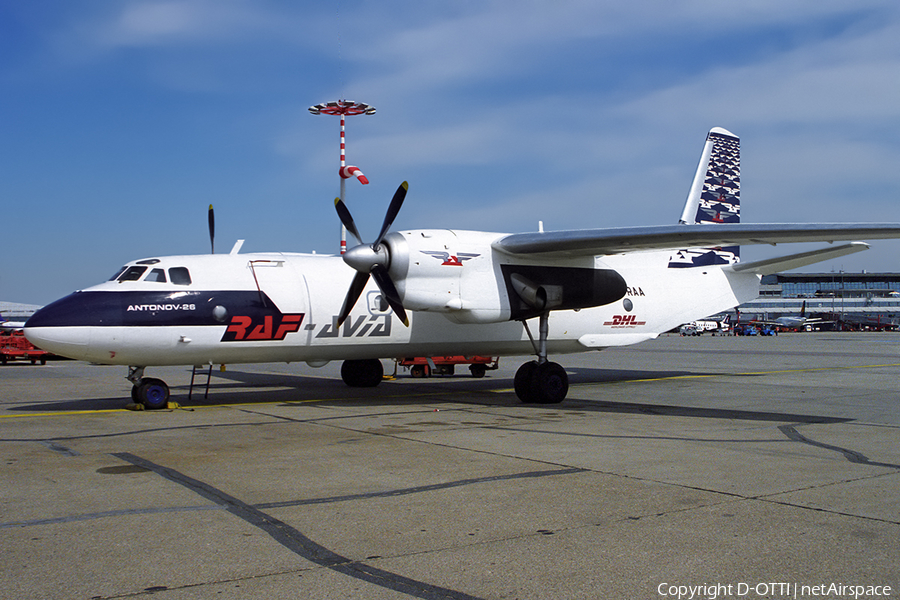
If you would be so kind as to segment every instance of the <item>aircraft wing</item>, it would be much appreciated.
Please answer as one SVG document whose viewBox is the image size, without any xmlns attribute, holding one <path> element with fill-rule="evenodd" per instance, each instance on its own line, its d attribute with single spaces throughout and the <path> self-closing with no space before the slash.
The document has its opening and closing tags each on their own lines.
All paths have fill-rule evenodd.
<svg viewBox="0 0 900 600">
<path fill-rule="evenodd" d="M 492 247 L 497 251 L 512 255 L 580 256 L 617 254 L 632 251 L 769 244 L 774 245 L 781 243 L 852 241 L 868 239 L 900 238 L 900 223 L 765 224 L 731 223 L 727 224 L 680 225 L 573 230 L 510 234 L 493 242 Z"/>
</svg>

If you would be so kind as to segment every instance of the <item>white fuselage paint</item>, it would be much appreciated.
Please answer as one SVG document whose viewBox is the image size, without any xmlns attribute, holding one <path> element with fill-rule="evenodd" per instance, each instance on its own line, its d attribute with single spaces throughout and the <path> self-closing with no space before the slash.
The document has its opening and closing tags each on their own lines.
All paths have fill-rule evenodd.
<svg viewBox="0 0 900 600">
<path fill-rule="evenodd" d="M 615 270 L 627 283 L 626 296 L 607 305 L 577 310 L 558 310 L 550 313 L 547 347 L 550 355 L 638 343 L 685 323 L 731 308 L 757 296 L 759 276 L 734 272 L 725 267 L 668 268 L 672 251 L 651 251 L 587 258 L 529 259 L 494 251 L 490 244 L 504 234 L 435 230 L 389 234 L 392 255 L 407 257 L 393 261 L 390 271 L 411 318 L 406 328 L 380 300 L 380 292 L 371 279 L 343 327 L 336 331 L 337 316 L 354 273 L 339 256 L 275 253 L 160 257 L 153 268 L 186 267 L 193 277 L 190 286 L 144 281 L 110 281 L 81 291 L 83 306 L 93 298 L 124 292 L 155 294 L 153 302 L 134 301 L 121 308 L 125 312 L 143 312 L 153 325 L 81 325 L 25 328 L 26 334 L 36 345 L 56 354 L 97 363 L 147 366 L 309 361 L 315 363 L 332 360 L 447 355 L 533 355 L 534 348 L 522 323 L 510 320 L 510 299 L 500 271 L 500 263 L 552 267 L 589 267 Z M 222 341 L 235 313 L 227 306 L 224 320 L 207 324 L 167 324 L 175 313 L 210 317 L 218 305 L 215 299 L 195 300 L 194 293 L 211 291 L 264 293 L 283 314 L 303 314 L 301 323 L 278 339 Z M 533 335 L 537 338 L 537 320 L 528 320 Z M 279 325 L 276 321 L 267 332 L 272 338 Z M 169 293 L 164 303 L 157 298 L 162 291 Z"/>
</svg>

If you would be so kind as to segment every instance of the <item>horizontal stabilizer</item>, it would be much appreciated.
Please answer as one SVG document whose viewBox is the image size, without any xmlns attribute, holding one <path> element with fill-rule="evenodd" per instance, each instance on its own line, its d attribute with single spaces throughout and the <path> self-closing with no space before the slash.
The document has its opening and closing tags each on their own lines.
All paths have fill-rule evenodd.
<svg viewBox="0 0 900 600">
<path fill-rule="evenodd" d="M 794 269 L 859 252 L 869 250 L 869 245 L 863 242 L 853 242 L 848 244 L 780 257 L 745 263 L 737 263 L 725 268 L 735 272 L 745 272 L 766 275 Z"/>
</svg>

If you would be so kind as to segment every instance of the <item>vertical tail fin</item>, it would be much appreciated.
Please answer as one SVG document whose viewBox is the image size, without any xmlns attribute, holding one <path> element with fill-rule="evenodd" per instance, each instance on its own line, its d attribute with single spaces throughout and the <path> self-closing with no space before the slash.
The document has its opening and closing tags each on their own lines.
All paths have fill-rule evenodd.
<svg viewBox="0 0 900 600">
<path fill-rule="evenodd" d="M 684 224 L 740 223 L 740 139 L 727 130 L 717 127 L 709 131 L 697 170 L 685 203 L 679 223 Z M 718 248 L 690 249 L 681 250 L 670 259 L 669 268 L 677 268 L 731 263 L 739 260 L 739 246 Z"/>
<path fill-rule="evenodd" d="M 713 128 L 708 134 L 697 170 L 685 204 L 680 223 L 692 224 L 709 223 L 735 223 L 740 221 L 740 141 L 738 137 L 723 128 Z"/>
</svg>

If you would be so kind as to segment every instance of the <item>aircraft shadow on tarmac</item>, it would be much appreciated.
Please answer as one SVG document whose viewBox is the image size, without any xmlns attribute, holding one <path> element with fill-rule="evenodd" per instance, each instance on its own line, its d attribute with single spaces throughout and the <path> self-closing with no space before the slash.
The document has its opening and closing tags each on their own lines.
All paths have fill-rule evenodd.
<svg viewBox="0 0 900 600">
<path fill-rule="evenodd" d="M 631 370 L 578 367 L 567 367 L 566 371 L 568 375 L 570 384 L 583 383 L 605 383 L 624 382 L 646 380 L 667 379 L 679 377 L 698 377 L 715 375 L 717 373 L 707 372 L 673 371 L 651 370 Z"/>
<path fill-rule="evenodd" d="M 513 392 L 511 379 L 486 377 L 478 379 L 463 375 L 417 379 L 402 375 L 393 381 L 387 381 L 374 388 L 351 388 L 344 384 L 338 376 L 323 376 L 304 374 L 280 374 L 234 370 L 212 372 L 207 396 L 207 373 L 198 371 L 192 389 L 189 383 L 191 370 L 187 368 L 186 375 L 169 381 L 171 394 L 170 401 L 185 407 L 225 405 L 314 402 L 318 403 L 384 405 L 401 403 L 446 402 L 457 401 L 457 393 L 484 392 L 502 387 L 510 388 L 509 393 L 492 394 L 497 405 L 516 404 L 518 400 Z M 60 412 L 110 410 L 122 409 L 133 403 L 128 390 L 129 384 L 124 384 L 121 390 L 108 396 L 67 400 L 62 399 L 8 406 L 7 410 L 17 412 Z"/>
<path fill-rule="evenodd" d="M 765 411 L 741 410 L 710 407 L 690 407 L 652 403 L 642 403 L 612 400 L 580 399 L 576 388 L 571 390 L 568 399 L 561 404 L 522 404 L 514 394 L 512 377 L 504 373 L 477 379 L 463 374 L 419 379 L 402 375 L 374 388 L 348 388 L 339 378 L 301 374 L 279 374 L 233 370 L 225 372 L 213 371 L 206 398 L 206 373 L 197 375 L 189 401 L 189 384 L 171 385 L 172 401 L 187 407 L 283 403 L 305 403 L 377 406 L 404 404 L 412 406 L 437 403 L 472 404 L 483 406 L 512 406 L 577 413 L 593 412 L 777 422 L 782 423 L 831 423 L 848 422 L 854 419 Z M 571 385 L 588 384 L 619 383 L 644 380 L 661 380 L 680 377 L 702 377 L 713 373 L 585 368 L 571 368 L 567 370 Z M 125 391 L 120 397 L 87 398 L 18 405 L 7 410 L 18 412 L 60 412 L 122 409 L 132 402 Z"/>
<path fill-rule="evenodd" d="M 758 421 L 800 424 L 828 424 L 852 422 L 854 418 L 828 417 L 824 416 L 764 411 L 741 410 L 720 408 L 700 407 L 687 407 L 672 405 L 635 403 L 610 401 L 587 401 L 590 405 L 589 410 L 596 412 L 604 412 L 622 414 L 641 414 L 651 416 L 667 416 L 748 421 Z M 583 405 L 573 406 L 569 408 L 585 410 Z"/>
<path fill-rule="evenodd" d="M 623 414 L 637 414 L 702 418 L 797 423 L 809 424 L 814 423 L 840 423 L 853 421 L 853 418 L 829 417 L 825 416 L 767 411 L 742 410 L 712 407 L 691 407 L 653 403 L 644 403 L 610 400 L 579 400 L 577 390 L 571 390 L 565 404 L 574 409 Z M 590 368 L 567 368 L 570 384 L 587 383 L 618 383 L 685 378 L 701 378 L 722 375 L 721 372 L 658 371 Z"/>
</svg>

